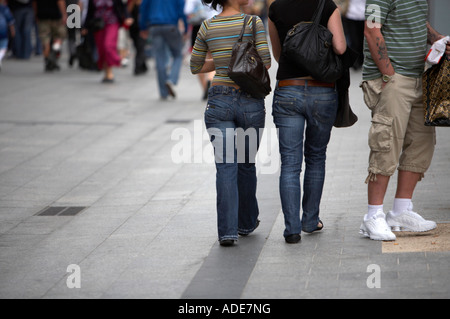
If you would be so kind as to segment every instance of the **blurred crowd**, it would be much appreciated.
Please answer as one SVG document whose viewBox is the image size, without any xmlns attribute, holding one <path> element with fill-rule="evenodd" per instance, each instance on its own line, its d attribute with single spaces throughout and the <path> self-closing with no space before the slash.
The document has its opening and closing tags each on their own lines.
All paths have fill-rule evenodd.
<svg viewBox="0 0 450 319">
<path fill-rule="evenodd" d="M 203 5 L 202 0 L 0 0 L 0 71 L 3 58 L 12 59 L 27 60 L 34 56 L 42 56 L 44 71 L 49 73 L 61 70 L 61 56 L 67 58 L 67 68 L 77 66 L 82 69 L 103 72 L 102 83 L 111 83 L 115 81 L 113 71 L 115 67 L 128 67 L 133 60 L 132 73 L 137 76 L 147 73 L 149 69 L 149 59 L 155 59 L 155 73 L 157 77 L 160 96 L 163 100 L 176 97 L 176 87 L 182 62 L 194 44 L 197 33 L 202 21 L 220 13 Z M 362 65 L 362 55 L 364 8 L 365 0 L 333 0 L 340 6 L 348 42 L 351 47 L 361 55 L 361 59 L 355 65 L 356 70 Z M 245 13 L 258 15 L 266 22 L 268 8 L 274 0 L 249 0 L 249 4 L 244 9 Z M 198 75 L 204 100 L 213 74 Z"/>
</svg>

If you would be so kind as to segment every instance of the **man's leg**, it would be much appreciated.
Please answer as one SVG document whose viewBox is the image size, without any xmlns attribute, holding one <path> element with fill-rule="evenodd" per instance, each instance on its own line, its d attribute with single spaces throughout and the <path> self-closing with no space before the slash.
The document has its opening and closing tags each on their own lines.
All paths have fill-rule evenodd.
<svg viewBox="0 0 450 319">
<path fill-rule="evenodd" d="M 168 97 L 169 93 L 165 84 L 167 80 L 167 68 L 168 60 L 167 47 L 164 38 L 162 34 L 164 26 L 154 26 L 150 29 L 151 32 L 153 48 L 156 64 L 157 75 L 159 92 L 162 99 L 166 99 Z"/>
<path fill-rule="evenodd" d="M 426 231 L 433 229 L 437 226 L 435 222 L 426 220 L 413 211 L 412 199 L 417 183 L 428 169 L 431 163 L 434 151 L 435 139 L 435 131 L 434 127 L 428 127 L 423 124 L 422 88 L 420 79 L 416 79 L 415 92 L 417 98 L 414 102 L 411 111 L 405 136 L 402 152 L 399 163 L 399 172 L 397 189 L 393 209 L 387 215 L 387 223 L 393 230 Z"/>
<path fill-rule="evenodd" d="M 389 176 L 386 176 L 378 174 L 380 175 L 376 175 L 376 177 L 374 181 L 369 181 L 368 184 L 368 204 L 371 205 L 383 205 L 384 199 L 390 178 Z"/>
<path fill-rule="evenodd" d="M 419 181 L 422 175 L 422 174 L 418 173 L 400 170 L 398 172 L 398 181 L 396 193 L 395 198 L 405 198 L 412 199 L 413 193 L 418 181 Z"/>
</svg>

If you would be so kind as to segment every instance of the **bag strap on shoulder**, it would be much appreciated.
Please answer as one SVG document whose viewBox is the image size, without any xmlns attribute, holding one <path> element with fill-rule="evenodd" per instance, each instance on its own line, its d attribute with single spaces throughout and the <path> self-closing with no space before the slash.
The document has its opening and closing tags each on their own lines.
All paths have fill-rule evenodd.
<svg viewBox="0 0 450 319">
<path fill-rule="evenodd" d="M 314 23 L 315 24 L 319 24 L 322 16 L 323 9 L 325 4 L 325 0 L 320 0 L 320 1 L 312 19 L 312 20 Z"/>
<path fill-rule="evenodd" d="M 256 43 L 256 30 L 257 16 L 253 15 L 252 16 L 252 27 L 253 39 Z"/>
<path fill-rule="evenodd" d="M 251 16 L 250 15 L 246 15 L 244 19 L 243 25 L 240 35 L 238 39 L 238 42 L 242 42 L 242 41 L 244 34 L 246 26 L 247 26 Z"/>
</svg>

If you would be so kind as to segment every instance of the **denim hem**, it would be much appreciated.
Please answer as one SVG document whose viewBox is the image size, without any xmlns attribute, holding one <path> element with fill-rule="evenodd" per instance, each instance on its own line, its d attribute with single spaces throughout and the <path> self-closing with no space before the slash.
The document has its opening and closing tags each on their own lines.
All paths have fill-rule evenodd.
<svg viewBox="0 0 450 319">
<path fill-rule="evenodd" d="M 238 236 L 230 236 L 226 235 L 228 236 L 224 236 L 218 239 L 219 241 L 226 240 L 233 240 L 237 241 L 238 240 Z"/>
<path fill-rule="evenodd" d="M 283 237 L 285 238 L 292 235 L 298 235 L 296 234 L 301 235 L 301 231 L 300 231 L 298 232 L 297 232 L 286 234 L 283 233 Z"/>
<path fill-rule="evenodd" d="M 253 232 L 256 228 L 254 227 L 255 228 L 248 229 L 244 229 L 238 228 L 238 233 L 241 234 L 245 234 L 247 235 Z"/>
<path fill-rule="evenodd" d="M 316 225 L 312 227 L 309 229 L 306 227 L 302 228 L 302 231 L 307 233 L 311 233 L 315 231 L 316 229 L 317 231 L 317 223 Z"/>
</svg>

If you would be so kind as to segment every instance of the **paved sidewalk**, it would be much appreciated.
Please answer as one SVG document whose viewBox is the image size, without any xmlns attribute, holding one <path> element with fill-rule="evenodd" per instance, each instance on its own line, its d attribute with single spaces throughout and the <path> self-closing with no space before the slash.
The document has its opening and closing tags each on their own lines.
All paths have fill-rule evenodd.
<svg viewBox="0 0 450 319">
<path fill-rule="evenodd" d="M 282 236 L 283 222 L 278 191 L 278 152 L 271 114 L 272 95 L 267 98 L 266 139 L 260 153 L 258 194 L 261 208 L 261 224 L 257 231 L 229 249 L 217 244 L 215 205 L 215 169 L 211 161 L 211 149 L 202 123 L 204 106 L 198 80 L 184 65 L 176 100 L 159 101 L 153 63 L 149 75 L 132 77 L 131 68 L 116 70 L 117 83 L 110 85 L 100 84 L 102 75 L 65 67 L 55 74 L 44 74 L 41 57 L 27 61 L 5 60 L 0 75 L 0 298 L 358 298 L 450 298 L 449 251 L 443 242 L 450 217 L 450 149 L 446 140 L 448 129 L 439 127 L 435 156 L 431 169 L 419 186 L 414 200 L 415 208 L 425 217 L 439 222 L 439 230 L 421 235 L 423 249 L 413 253 L 405 243 L 382 243 L 369 240 L 358 234 L 361 219 L 366 210 L 367 134 L 371 116 L 362 101 L 359 72 L 352 74 L 351 103 L 360 120 L 352 128 L 334 129 L 328 152 L 326 184 L 321 208 L 321 217 L 325 225 L 323 232 L 303 235 L 301 245 L 286 245 Z M 386 207 L 391 208 L 395 186 L 394 178 L 388 192 Z M 81 207 L 76 209 L 44 211 L 49 207 Z M 185 155 L 189 163 L 176 163 Z M 183 149 L 183 140 L 193 146 Z"/>
</svg>

